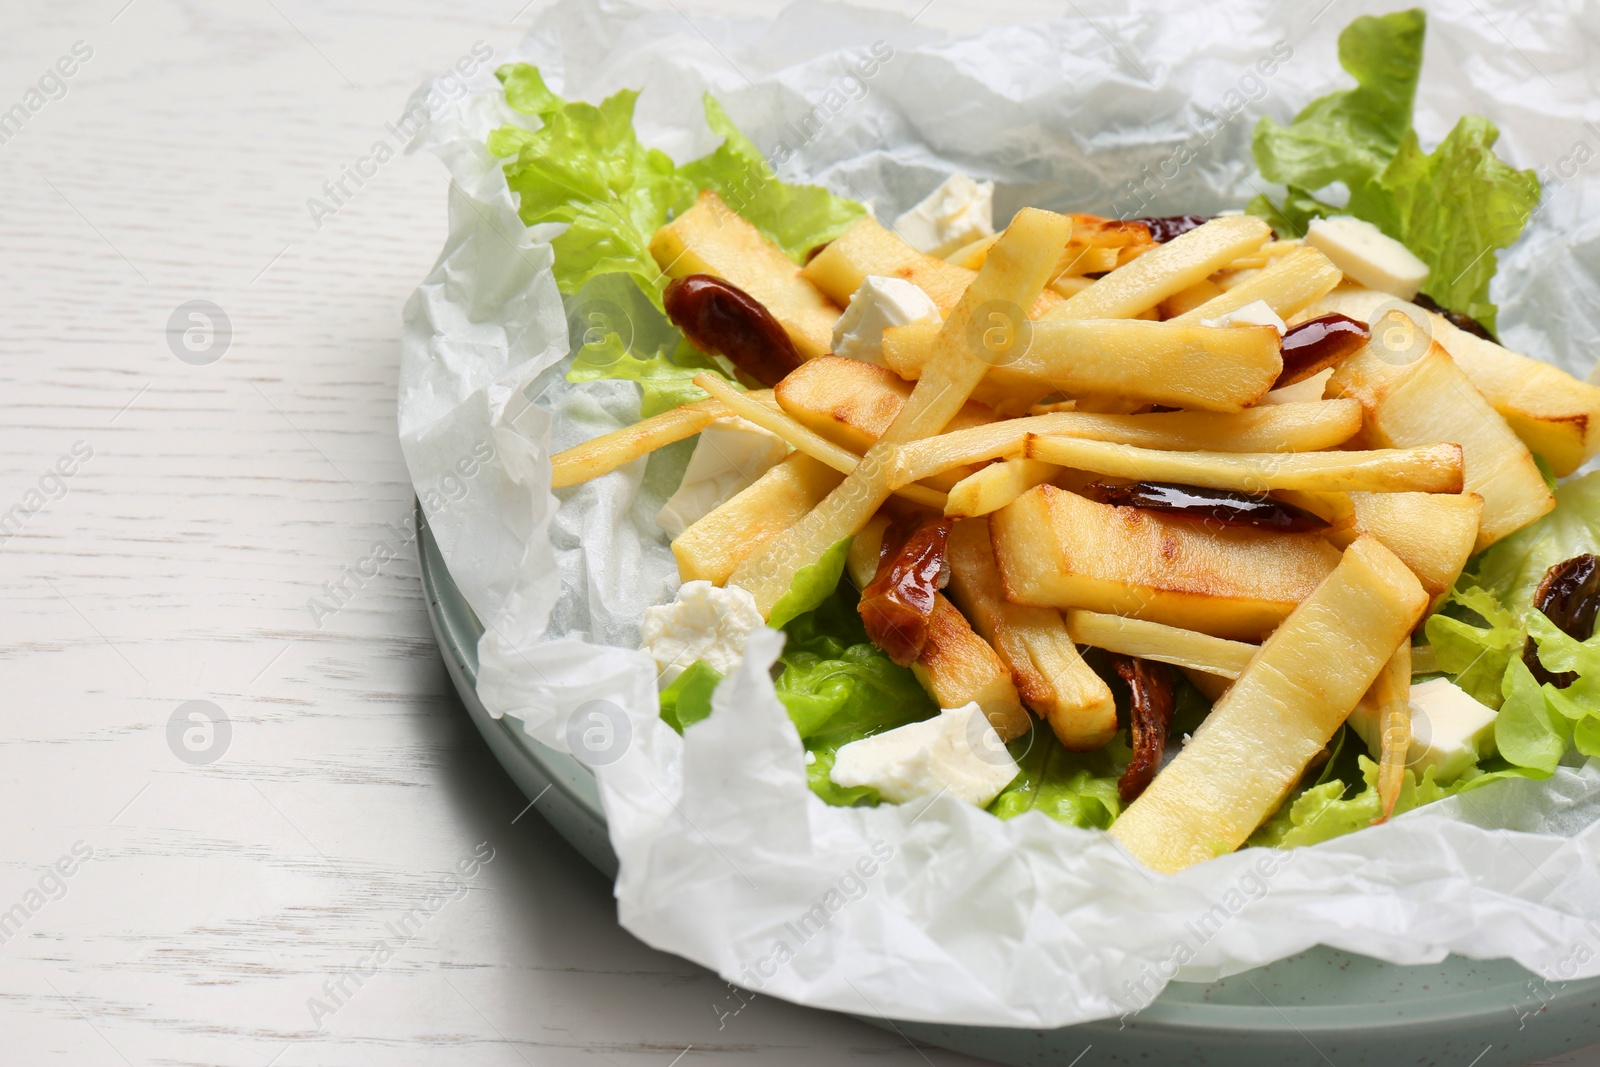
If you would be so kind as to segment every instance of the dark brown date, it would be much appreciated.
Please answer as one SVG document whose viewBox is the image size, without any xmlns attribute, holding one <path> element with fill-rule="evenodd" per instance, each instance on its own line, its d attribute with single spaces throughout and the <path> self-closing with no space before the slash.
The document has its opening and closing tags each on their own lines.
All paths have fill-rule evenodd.
<svg viewBox="0 0 1600 1067">
<path fill-rule="evenodd" d="M 1458 328 L 1488 341 L 1498 343 L 1498 339 L 1493 333 L 1472 317 L 1443 307 L 1427 295 L 1419 293 L 1412 299 L 1418 306 L 1441 315 Z"/>
<path fill-rule="evenodd" d="M 1119 654 L 1110 654 L 1108 658 L 1114 670 L 1130 686 L 1130 737 L 1134 756 L 1117 783 L 1123 803 L 1131 803 L 1142 794 L 1161 768 L 1175 707 L 1175 679 L 1171 668 L 1161 663 Z"/>
<path fill-rule="evenodd" d="M 664 292 L 663 301 L 668 317 L 698 350 L 727 357 L 739 370 L 767 387 L 774 386 L 804 361 L 784 329 L 759 301 L 727 282 L 706 274 L 694 274 L 672 281 Z"/>
<path fill-rule="evenodd" d="M 920 657 L 927 642 L 936 593 L 949 582 L 946 547 L 953 520 L 920 516 L 894 522 L 885 532 L 875 576 L 862 592 L 858 608 L 869 638 L 897 664 L 907 667 Z"/>
<path fill-rule="evenodd" d="M 1279 388 L 1305 380 L 1338 363 L 1364 346 L 1370 340 L 1370 329 L 1365 323 L 1341 314 L 1334 313 L 1312 319 L 1290 328 L 1282 339 L 1280 346 L 1283 368 L 1273 388 Z"/>
<path fill-rule="evenodd" d="M 1186 215 L 1162 217 L 1147 217 L 1130 220 L 1144 224 L 1149 231 L 1153 241 L 1157 243 L 1166 243 L 1212 220 L 1210 216 Z"/>
<path fill-rule="evenodd" d="M 1180 517 L 1219 522 L 1229 525 L 1248 526 L 1282 532 L 1300 532 L 1324 529 L 1328 525 L 1323 519 L 1298 507 L 1265 495 L 1255 496 L 1232 491 L 1161 482 L 1139 482 L 1127 485 L 1113 485 L 1097 482 L 1084 487 L 1083 494 L 1101 503 L 1159 511 Z"/>
<path fill-rule="evenodd" d="M 1591 554 L 1581 554 L 1549 568 L 1536 591 L 1533 605 L 1569 636 L 1583 642 L 1593 635 L 1597 611 L 1600 607 L 1600 559 Z M 1578 679 L 1575 672 L 1550 672 L 1539 660 L 1534 642 L 1530 637 L 1523 648 L 1523 660 L 1537 681 L 1565 689 Z"/>
</svg>

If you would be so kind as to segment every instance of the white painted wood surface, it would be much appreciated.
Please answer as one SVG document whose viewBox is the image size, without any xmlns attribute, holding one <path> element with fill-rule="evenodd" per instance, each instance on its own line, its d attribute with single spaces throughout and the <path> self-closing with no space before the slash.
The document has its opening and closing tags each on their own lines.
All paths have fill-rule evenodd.
<svg viewBox="0 0 1600 1067">
<path fill-rule="evenodd" d="M 12 516 L 0 557 L 0 916 L 11 914 L 0 948 L 0 1063 L 269 1065 L 977 1063 L 846 1019 L 762 999 L 719 1021 L 726 988 L 709 972 L 644 947 L 618 928 L 608 886 L 536 816 L 493 760 L 455 699 L 429 632 L 414 559 L 406 550 L 318 627 L 306 601 L 365 557 L 408 512 L 412 495 L 394 438 L 393 409 L 400 305 L 435 257 L 444 233 L 444 171 L 427 156 L 391 160 L 318 229 L 305 203 L 381 138 L 413 86 L 483 42 L 503 51 L 529 21 L 518 0 L 334 0 L 8 0 L 0 9 L 0 110 L 24 100 L 62 57 L 92 52 L 0 149 L 0 514 Z M 198 298 L 221 306 L 234 332 L 221 360 L 195 366 L 175 358 L 164 333 L 174 308 Z M 189 700 L 212 701 L 231 721 L 231 738 L 209 765 L 185 763 L 169 744 L 168 720 Z M 463 862 L 494 856 L 432 913 L 417 912 Z M 984 19 L 983 4 L 947 0 L 934 15 L 956 26 Z"/>
</svg>

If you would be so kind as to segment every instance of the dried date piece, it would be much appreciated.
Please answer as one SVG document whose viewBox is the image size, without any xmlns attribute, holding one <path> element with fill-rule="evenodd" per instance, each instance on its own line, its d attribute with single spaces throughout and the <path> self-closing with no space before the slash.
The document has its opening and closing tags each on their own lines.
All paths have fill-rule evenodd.
<svg viewBox="0 0 1600 1067">
<path fill-rule="evenodd" d="M 874 579 L 863 589 L 858 608 L 869 638 L 897 664 L 907 667 L 921 656 L 927 641 L 936 593 L 949 582 L 946 546 L 953 520 L 918 516 L 892 523 L 886 530 Z"/>
<path fill-rule="evenodd" d="M 1418 293 L 1413 299 L 1414 304 L 1441 315 L 1457 328 L 1494 343 L 1498 343 L 1497 337 L 1474 318 L 1459 312 L 1453 311 L 1440 305 L 1436 301 L 1422 293 Z"/>
<path fill-rule="evenodd" d="M 1536 591 L 1533 604 L 1567 635 L 1579 641 L 1586 641 L 1594 632 L 1597 611 L 1600 607 L 1600 559 L 1591 554 L 1581 554 L 1549 568 Z M 1553 685 L 1557 688 L 1567 688 L 1578 678 L 1575 672 L 1550 672 L 1539 660 L 1535 643 L 1531 637 L 1526 640 L 1522 654 L 1524 662 L 1537 681 Z"/>
<path fill-rule="evenodd" d="M 1318 516 L 1295 506 L 1266 495 L 1255 496 L 1233 491 L 1162 482 L 1136 482 L 1125 486 L 1096 482 L 1082 489 L 1084 495 L 1100 503 L 1159 511 L 1181 517 L 1219 522 L 1229 525 L 1248 526 L 1282 532 L 1301 532 L 1325 529 L 1328 524 Z"/>
<path fill-rule="evenodd" d="M 698 350 L 727 357 L 739 370 L 767 387 L 774 386 L 804 361 L 784 329 L 764 306 L 747 293 L 725 281 L 706 274 L 692 274 L 671 282 L 664 292 L 663 301 L 667 316 Z"/>
<path fill-rule="evenodd" d="M 1280 346 L 1283 368 L 1273 387 L 1280 388 L 1303 381 L 1340 362 L 1367 344 L 1370 338 L 1370 328 L 1360 321 L 1341 314 L 1334 313 L 1308 320 L 1289 329 L 1282 339 Z"/>
<path fill-rule="evenodd" d="M 1131 220 L 1145 225 L 1149 231 L 1153 242 L 1164 243 L 1174 239 L 1210 221 L 1212 216 L 1178 215 L 1163 217 L 1144 217 Z"/>
<path fill-rule="evenodd" d="M 1108 658 L 1113 668 L 1130 687 L 1130 732 L 1133 757 L 1117 784 L 1123 803 L 1131 803 L 1141 795 L 1160 770 L 1175 709 L 1175 679 L 1171 668 L 1162 663 L 1119 654 L 1111 654 Z"/>
</svg>

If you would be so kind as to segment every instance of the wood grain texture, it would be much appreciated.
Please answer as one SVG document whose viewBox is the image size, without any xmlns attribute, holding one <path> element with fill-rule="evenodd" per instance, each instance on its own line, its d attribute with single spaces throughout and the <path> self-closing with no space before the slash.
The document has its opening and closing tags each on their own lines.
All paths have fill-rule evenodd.
<svg viewBox="0 0 1600 1067">
<path fill-rule="evenodd" d="M 412 494 L 395 439 L 394 400 L 401 303 L 434 260 L 445 233 L 445 172 L 428 156 L 392 159 L 334 216 L 314 226 L 305 202 L 381 137 L 414 86 L 484 41 L 503 53 L 532 18 L 519 0 L 258 0 L 8 0 L 0 9 L 0 109 L 8 108 L 80 40 L 94 53 L 0 152 L 0 514 L 27 501 L 48 470 L 80 441 L 94 454 L 0 546 L 0 910 L 22 904 L 26 917 L 0 941 L 0 1062 L 267 1067 L 451 1064 L 976 1064 L 850 1020 L 762 998 L 723 1018 L 736 1003 L 712 973 L 644 946 L 618 928 L 608 883 L 525 808 L 455 700 L 428 627 L 414 557 L 406 550 L 320 626 L 305 605 L 408 514 Z M 234 328 L 227 354 L 206 367 L 174 359 L 163 333 L 174 307 L 196 298 L 217 302 Z M 206 767 L 184 763 L 167 744 L 167 720 L 188 700 L 213 701 L 232 721 L 227 751 Z M 494 853 L 460 896 L 413 929 L 405 918 L 484 842 Z M 939 0 L 926 19 L 971 30 L 995 16 L 978 0 Z M 314 1019 L 311 1001 L 342 980 L 338 1010 Z M 1033 1 L 1006 9 L 1012 19 L 1059 13 L 1056 5 Z M 380 938 L 393 954 L 355 982 Z"/>
<path fill-rule="evenodd" d="M 431 156 L 396 157 L 317 229 L 305 201 L 384 135 L 414 86 L 484 41 L 503 53 L 532 18 L 505 3 L 204 3 L 176 0 L 28 1 L 0 7 L 0 108 L 9 107 L 79 40 L 94 54 L 0 151 L 0 516 L 80 441 L 94 454 L 0 546 L 0 908 L 42 901 L 0 944 L 0 1023 L 6 1063 L 269 1065 L 412 1064 L 925 1063 L 902 1039 L 854 1021 L 761 998 L 742 1009 L 710 972 L 647 948 L 617 927 L 609 885 L 537 818 L 498 767 L 454 697 L 429 630 L 413 552 L 405 550 L 320 627 L 305 604 L 408 514 L 412 493 L 394 436 L 400 307 L 444 241 L 446 174 Z M 224 358 L 203 367 L 174 359 L 163 334 L 174 307 L 197 297 L 222 306 L 234 331 Z M 187 700 L 211 700 L 232 720 L 231 744 L 214 764 L 192 767 L 168 749 L 167 720 Z M 484 841 L 496 857 L 427 922 L 404 920 Z M 39 894 L 41 877 L 79 842 L 94 856 Z M 309 1001 L 342 980 L 344 1005 L 315 1019 Z M 393 955 L 355 980 L 380 938 Z M 940 1065 L 975 1061 L 932 1050 Z"/>
</svg>

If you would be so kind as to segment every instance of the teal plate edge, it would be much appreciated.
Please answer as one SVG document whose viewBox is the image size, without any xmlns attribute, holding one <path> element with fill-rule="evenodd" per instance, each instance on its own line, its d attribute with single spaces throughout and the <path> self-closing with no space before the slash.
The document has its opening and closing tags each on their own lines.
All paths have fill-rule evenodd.
<svg viewBox="0 0 1600 1067">
<path fill-rule="evenodd" d="M 1600 980 L 1549 982 L 1506 960 L 1479 961 L 1453 956 L 1435 965 L 1400 966 L 1321 946 L 1273 964 L 1211 983 L 1173 982 L 1140 1014 L 1047 1031 L 912 1023 L 858 1015 L 863 1021 L 912 1039 L 1005 1064 L 1071 1067 L 1150 1063 L 1182 1067 L 1434 1067 L 1515 1067 L 1600 1043 Z M 580 762 L 529 737 L 515 721 L 493 718 L 476 697 L 477 642 L 484 629 L 454 584 L 418 504 L 416 511 L 419 563 L 429 616 L 453 685 L 495 757 L 546 820 L 583 856 L 610 879 L 617 870 L 594 777 Z"/>
</svg>

